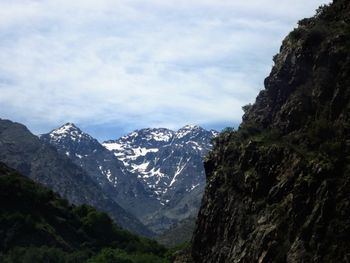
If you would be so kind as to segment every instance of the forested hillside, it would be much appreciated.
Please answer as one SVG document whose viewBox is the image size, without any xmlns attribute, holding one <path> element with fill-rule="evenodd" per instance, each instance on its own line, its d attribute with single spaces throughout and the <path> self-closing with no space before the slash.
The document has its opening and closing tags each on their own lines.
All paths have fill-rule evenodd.
<svg viewBox="0 0 350 263">
<path fill-rule="evenodd" d="M 68 201 L 46 188 L 21 175 L 14 170 L 0 162 L 0 262 L 8 263 L 21 262 L 63 262 L 82 262 L 97 263 L 112 262 L 138 263 L 169 262 L 166 258 L 166 249 L 159 245 L 154 241 L 134 235 L 116 225 L 107 214 L 86 205 L 78 206 L 71 205 Z"/>
</svg>

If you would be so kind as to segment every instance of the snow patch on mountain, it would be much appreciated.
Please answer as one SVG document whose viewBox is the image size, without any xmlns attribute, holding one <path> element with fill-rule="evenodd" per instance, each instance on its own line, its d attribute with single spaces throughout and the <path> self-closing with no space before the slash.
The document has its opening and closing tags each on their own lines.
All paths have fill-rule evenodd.
<svg viewBox="0 0 350 263">
<path fill-rule="evenodd" d="M 188 163 L 190 159 L 190 158 L 183 164 L 182 165 L 183 160 L 182 156 L 179 163 L 179 164 L 175 173 L 169 185 L 170 188 L 176 181 L 176 178 L 183 170 Z"/>
<path fill-rule="evenodd" d="M 196 130 L 201 129 L 199 126 L 193 125 L 187 125 L 185 126 L 176 132 L 176 138 L 180 139 L 186 136 Z"/>
<path fill-rule="evenodd" d="M 105 147 L 106 148 L 111 151 L 121 151 L 125 148 L 123 148 L 123 144 L 115 143 L 110 143 L 106 144 L 103 144 Z"/>
<path fill-rule="evenodd" d="M 152 131 L 150 135 L 146 137 L 149 140 L 153 140 L 163 142 L 161 141 L 165 142 L 169 142 L 172 137 L 172 133 L 171 132 L 165 133 L 167 132 L 162 132 L 154 131 L 156 132 Z"/>
</svg>

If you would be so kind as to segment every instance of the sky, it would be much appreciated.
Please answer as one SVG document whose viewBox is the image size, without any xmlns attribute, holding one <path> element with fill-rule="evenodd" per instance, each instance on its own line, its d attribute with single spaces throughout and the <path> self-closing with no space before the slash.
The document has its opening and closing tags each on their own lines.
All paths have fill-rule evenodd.
<svg viewBox="0 0 350 263">
<path fill-rule="evenodd" d="M 108 139 L 115 139 L 133 130 L 148 127 L 164 127 L 176 130 L 188 124 L 200 125 L 208 129 L 221 129 L 228 126 L 237 127 L 241 121 L 243 105 L 254 102 L 258 92 L 264 88 L 263 81 L 273 66 L 272 58 L 278 51 L 283 39 L 297 24 L 299 19 L 312 16 L 318 6 L 330 2 L 325 0 L 246 0 L 242 1 L 224 0 L 26 0 L 0 0 L 0 118 L 23 123 L 35 134 L 45 133 L 67 122 L 72 122 L 101 141 Z"/>
</svg>

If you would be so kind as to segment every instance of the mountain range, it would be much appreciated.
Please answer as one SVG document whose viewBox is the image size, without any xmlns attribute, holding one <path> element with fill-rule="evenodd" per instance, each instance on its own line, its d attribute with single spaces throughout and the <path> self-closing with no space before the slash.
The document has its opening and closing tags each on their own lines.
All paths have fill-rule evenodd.
<svg viewBox="0 0 350 263">
<path fill-rule="evenodd" d="M 182 220 L 189 218 L 195 218 L 199 208 L 205 184 L 205 179 L 203 163 L 203 159 L 211 147 L 211 141 L 218 133 L 213 130 L 209 131 L 197 126 L 186 126 L 176 131 L 162 128 L 158 129 L 145 129 L 137 130 L 116 140 L 105 141 L 101 144 L 95 139 L 70 122 L 46 134 L 40 135 L 42 141 L 55 147 L 60 154 L 64 155 L 85 171 L 103 190 L 109 196 L 126 210 L 133 214 L 143 223 L 154 232 L 161 233 Z"/>
</svg>

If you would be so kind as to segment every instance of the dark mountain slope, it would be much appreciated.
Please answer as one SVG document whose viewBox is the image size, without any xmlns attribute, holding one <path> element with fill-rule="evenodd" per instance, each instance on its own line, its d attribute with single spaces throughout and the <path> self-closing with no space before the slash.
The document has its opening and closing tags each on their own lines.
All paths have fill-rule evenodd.
<svg viewBox="0 0 350 263">
<path fill-rule="evenodd" d="M 246 112 L 243 118 L 243 122 L 237 132 L 227 130 L 216 139 L 213 150 L 206 161 L 207 186 L 193 239 L 192 254 L 195 262 L 350 262 L 350 254 L 350 81 L 350 1 L 336 0 L 332 5 L 320 8 L 314 18 L 301 20 L 298 27 L 284 41 L 279 54 L 274 58 L 275 64 L 270 75 L 265 81 L 265 90 L 260 92 L 254 105 L 244 107 Z"/>
<path fill-rule="evenodd" d="M 40 139 L 54 146 L 59 153 L 66 156 L 76 164 L 84 169 L 98 184 L 107 189 L 117 184 L 120 179 L 119 177 L 123 177 L 124 175 L 119 164 L 113 154 L 103 147 L 98 141 L 82 131 L 72 123 L 66 123 L 66 124 L 57 129 L 54 130 L 47 134 L 40 135 Z"/>
<path fill-rule="evenodd" d="M 67 158 L 57 153 L 56 149 L 44 143 L 34 135 L 23 125 L 6 120 L 0 120 L 0 161 L 5 163 L 25 175 L 57 192 L 74 204 L 88 204 L 109 213 L 114 220 L 123 227 L 140 234 L 147 235 L 152 235 L 135 217 L 128 213 L 104 193 L 89 177 L 82 169 L 74 164 Z"/>
<path fill-rule="evenodd" d="M 98 253 L 102 256 L 104 252 L 101 248 L 109 248 L 115 256 L 125 257 L 124 261 L 120 259 L 115 262 L 140 262 L 131 260 L 137 253 L 140 257 L 153 258 L 155 262 L 166 262 L 159 257 L 164 257 L 165 249 L 158 245 L 153 241 L 138 237 L 127 232 L 114 224 L 107 214 L 99 212 L 88 206 L 73 206 L 48 189 L 19 174 L 14 170 L 0 162 L 0 262 L 73 262 L 78 263 L 84 261 Z"/>
</svg>

